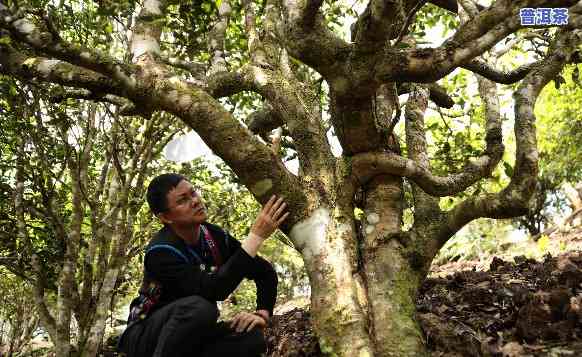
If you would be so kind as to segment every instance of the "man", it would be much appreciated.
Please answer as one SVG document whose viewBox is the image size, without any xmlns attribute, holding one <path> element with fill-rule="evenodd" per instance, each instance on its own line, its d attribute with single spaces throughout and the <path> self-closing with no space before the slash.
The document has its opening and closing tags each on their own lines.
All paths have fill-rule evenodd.
<svg viewBox="0 0 582 357">
<path fill-rule="evenodd" d="M 164 225 L 147 247 L 144 260 L 144 277 L 139 297 L 132 301 L 128 326 L 120 339 L 119 349 L 130 356 L 148 357 L 239 356 L 258 357 L 266 348 L 262 331 L 271 316 L 276 299 L 277 277 L 270 263 L 256 255 L 262 244 L 288 216 L 284 211 L 286 205 L 281 198 L 272 197 L 263 208 L 253 225 L 247 238 L 241 243 L 218 227 L 206 222 L 207 213 L 199 193 L 193 185 L 181 175 L 171 173 L 161 175 L 153 179 L 148 188 L 147 200 L 151 210 Z M 244 277 L 254 280 L 257 286 L 257 311 L 253 313 L 238 313 L 231 323 L 217 322 L 218 314 L 216 302 L 224 299 L 234 291 Z"/>
</svg>

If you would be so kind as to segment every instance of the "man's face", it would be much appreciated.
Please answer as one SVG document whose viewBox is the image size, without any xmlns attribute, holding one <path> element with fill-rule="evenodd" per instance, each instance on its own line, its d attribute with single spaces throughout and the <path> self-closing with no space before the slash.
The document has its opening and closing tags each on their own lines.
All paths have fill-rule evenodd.
<svg viewBox="0 0 582 357">
<path fill-rule="evenodd" d="M 184 226 L 194 224 L 199 224 L 203 222 L 207 219 L 207 213 L 206 208 L 202 201 L 199 190 L 196 189 L 191 183 L 186 180 L 182 180 L 176 187 L 167 193 L 166 197 L 168 210 L 160 214 L 159 216 L 162 222 L 169 224 L 175 224 L 180 226 Z"/>
</svg>

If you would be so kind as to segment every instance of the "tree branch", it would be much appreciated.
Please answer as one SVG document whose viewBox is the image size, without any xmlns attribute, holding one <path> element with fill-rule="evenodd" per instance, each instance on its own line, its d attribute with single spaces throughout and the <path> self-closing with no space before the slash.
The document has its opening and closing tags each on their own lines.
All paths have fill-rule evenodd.
<svg viewBox="0 0 582 357">
<path fill-rule="evenodd" d="M 159 42 L 161 35 L 164 22 L 164 13 L 168 5 L 168 1 L 160 0 L 145 0 L 132 29 L 132 34 L 130 46 L 130 52 L 133 63 L 141 63 L 138 61 L 143 61 L 147 62 L 152 61 L 160 55 L 160 47 Z"/>
<path fill-rule="evenodd" d="M 209 83 L 209 87 L 205 88 L 209 94 L 216 97 L 233 94 L 244 89 L 251 90 L 262 95 L 267 100 L 278 120 L 286 124 L 296 144 L 296 148 L 300 157 L 300 163 L 306 173 L 316 170 L 315 162 L 322 164 L 326 172 L 331 175 L 333 164 L 333 156 L 325 134 L 325 130 L 319 116 L 317 100 L 309 95 L 294 78 L 288 78 L 280 72 L 247 64 L 238 72 L 219 73 L 213 76 L 214 80 Z M 259 130 L 264 124 L 269 127 L 263 120 L 267 116 L 257 113 L 258 122 L 253 124 L 253 128 Z"/>
<path fill-rule="evenodd" d="M 568 31 L 564 29 L 558 32 L 557 38 L 550 50 L 548 57 L 526 76 L 514 94 L 515 108 L 515 121 L 514 128 L 516 140 L 516 166 L 510 182 L 507 187 L 500 192 L 495 194 L 489 193 L 464 200 L 446 214 L 447 226 L 439 233 L 439 243 L 443 244 L 451 236 L 466 224 L 474 219 L 482 217 L 497 218 L 509 218 L 521 215 L 527 212 L 529 201 L 535 191 L 536 187 L 538 168 L 538 155 L 535 134 L 535 123 L 534 106 L 540 92 L 547 83 L 557 75 L 574 54 L 577 46 L 582 42 L 582 34 L 579 30 L 575 31 Z"/>
<path fill-rule="evenodd" d="M 430 171 L 430 164 L 428 154 L 425 129 L 424 124 L 424 117 L 428 104 L 428 98 L 429 92 L 427 88 L 419 87 L 412 92 L 407 101 L 405 113 L 405 128 L 408 158 L 414 161 L 421 167 Z M 414 223 L 413 230 L 417 230 L 428 222 L 432 221 L 440 215 L 439 200 L 437 198 L 430 196 L 422 190 L 415 184 L 411 183 L 414 202 Z"/>
<path fill-rule="evenodd" d="M 400 33 L 404 34 L 415 12 L 425 0 L 411 1 L 398 1 L 370 0 L 365 10 L 358 18 L 356 22 L 352 27 L 352 41 L 356 43 L 356 47 L 361 50 L 378 50 L 385 46 L 387 41 L 399 37 Z"/>
<path fill-rule="evenodd" d="M 403 50 L 392 48 L 377 56 L 375 68 L 375 80 L 379 83 L 390 81 L 403 81 L 427 83 L 436 81 L 449 73 L 457 67 L 462 66 L 491 48 L 504 37 L 522 27 L 519 18 L 519 9 L 523 7 L 544 7 L 553 4 L 552 0 L 531 0 L 519 3 L 506 0 L 498 0 L 494 4 L 460 27 L 453 37 L 443 43 L 441 47 L 430 49 L 417 49 Z M 573 0 L 563 2 L 570 6 L 576 2 Z"/>
<path fill-rule="evenodd" d="M 504 84 L 512 84 L 521 80 L 537 65 L 542 61 L 539 61 L 523 65 L 509 72 L 505 72 L 494 68 L 484 61 L 484 60 L 476 58 L 461 67 L 471 71 L 497 83 Z"/>
<path fill-rule="evenodd" d="M 454 13 L 457 13 L 458 9 L 458 5 L 456 0 L 431 0 L 427 1 L 439 7 Z"/>
<path fill-rule="evenodd" d="M 59 103 L 64 101 L 67 99 L 76 99 L 87 100 L 112 104 L 118 107 L 121 115 L 126 115 L 126 116 L 143 114 L 138 111 L 134 103 L 125 98 L 109 94 L 94 93 L 89 90 L 83 89 L 67 90 L 61 89 L 53 92 L 49 99 L 53 103 Z"/>
<path fill-rule="evenodd" d="M 83 47 L 63 41 L 60 37 L 56 37 L 50 30 L 43 29 L 27 18 L 14 16 L 6 9 L 0 9 L 0 27 L 8 30 L 13 38 L 30 46 L 37 52 L 43 53 L 86 69 L 100 73 L 120 83 L 129 88 L 133 86 L 134 80 L 130 77 L 135 71 L 135 67 L 121 62 L 116 59 L 97 50 Z"/>
<path fill-rule="evenodd" d="M 435 176 L 427 169 L 417 164 L 415 161 L 404 158 L 399 155 L 391 153 L 377 153 L 368 152 L 355 155 L 352 159 L 352 165 L 354 178 L 361 184 L 365 184 L 373 177 L 382 173 L 402 176 L 410 179 L 420 186 L 426 192 L 434 196 L 447 196 L 454 195 L 465 190 L 467 188 L 489 173 L 490 169 L 487 164 L 490 160 L 487 154 L 476 159 L 470 159 L 463 169 L 462 173 L 451 174 L 447 176 Z"/>
<path fill-rule="evenodd" d="M 174 58 L 168 56 L 160 55 L 160 61 L 170 66 L 182 69 L 188 71 L 193 77 L 197 78 L 203 78 L 207 67 L 206 65 L 202 63 L 186 61 Z"/>
<path fill-rule="evenodd" d="M 306 0 L 305 5 L 303 9 L 302 20 L 302 25 L 306 28 L 313 26 L 317 16 L 320 8 L 323 3 L 323 0 Z"/>
<path fill-rule="evenodd" d="M 263 108 L 252 113 L 251 114 L 248 119 L 248 126 L 250 131 L 257 135 L 265 135 L 271 131 L 283 125 L 283 120 L 270 105 L 265 105 Z"/>
<path fill-rule="evenodd" d="M 282 34 L 286 49 L 290 55 L 297 58 L 320 73 L 327 78 L 331 78 L 337 74 L 338 64 L 349 55 L 350 50 L 353 46 L 345 42 L 332 32 L 326 25 L 322 15 L 314 10 L 317 9 L 321 2 L 320 0 L 282 0 L 284 21 L 282 30 Z"/>
<path fill-rule="evenodd" d="M 267 146 L 258 141 L 250 131 L 242 126 L 223 106 L 203 90 L 194 86 L 187 86 L 183 81 L 178 81 L 174 78 L 158 78 L 153 84 L 149 94 L 155 98 L 160 108 L 180 118 L 190 127 L 197 132 L 207 145 L 228 164 L 260 202 L 266 202 L 271 195 L 276 192 L 284 192 L 290 196 L 298 198 L 289 203 L 289 211 L 296 213 L 298 218 L 306 208 L 304 198 L 304 194 L 299 191 L 301 186 L 296 177 L 287 170 L 283 164 Z M 275 82 L 259 76 L 256 85 L 263 85 L 262 92 L 268 97 Z M 284 230 L 294 223 L 292 215 L 288 221 L 289 226 L 283 227 Z M 302 123 L 303 127 L 310 126 Z"/>
<path fill-rule="evenodd" d="M 122 96 L 124 92 L 122 88 L 116 83 L 107 77 L 95 72 L 78 67 L 62 61 L 40 57 L 27 56 L 14 50 L 11 46 L 4 44 L 0 44 L 0 73 L 14 76 L 27 81 L 38 80 L 45 82 L 54 83 L 77 88 L 84 88 L 94 93 L 112 94 Z"/>
<path fill-rule="evenodd" d="M 209 73 L 212 74 L 219 72 L 226 71 L 227 67 L 224 55 L 224 42 L 227 28 L 231 12 L 230 0 L 223 0 L 220 4 L 218 11 L 218 20 L 211 30 L 208 36 L 208 46 L 209 50 L 212 55 Z"/>
<path fill-rule="evenodd" d="M 374 124 L 377 130 L 383 134 L 387 140 L 392 135 L 394 128 L 399 120 L 401 114 L 395 83 L 386 83 L 379 87 L 375 96 L 374 97 Z"/>
<path fill-rule="evenodd" d="M 334 160 L 319 113 L 317 99 L 313 97 L 307 91 L 303 89 L 297 81 L 284 77 L 282 73 L 255 67 L 253 71 L 255 82 L 256 91 L 268 100 L 269 104 L 286 125 L 294 141 L 303 173 L 310 175 L 317 172 L 322 176 L 333 175 Z"/>
<path fill-rule="evenodd" d="M 244 8 L 244 17 L 245 29 L 247 34 L 248 48 L 252 63 L 259 66 L 269 66 L 270 64 L 268 60 L 256 28 L 256 22 L 255 15 L 257 11 L 255 7 L 254 1 L 248 0 L 241 0 Z"/>
<path fill-rule="evenodd" d="M 453 13 L 457 13 L 458 11 L 458 4 L 457 0 L 429 0 L 428 2 L 441 8 L 449 11 Z M 485 9 L 486 8 L 481 5 L 477 4 L 476 5 L 479 11 L 481 11 Z"/>
<path fill-rule="evenodd" d="M 250 70 L 249 66 L 244 66 L 239 71 L 233 72 L 219 72 L 208 76 L 205 81 L 206 85 L 202 88 L 211 96 L 217 98 L 227 97 L 247 90 L 254 90 L 254 85 L 250 74 Z"/>
<path fill-rule="evenodd" d="M 518 35 L 514 38 L 505 44 L 502 48 L 494 50 L 492 52 L 493 57 L 498 58 L 502 56 L 510 50 L 517 44 L 524 39 L 539 39 L 545 41 L 548 39 L 540 34 L 536 32 L 531 32 L 527 33 Z"/>
<path fill-rule="evenodd" d="M 381 172 L 395 174 L 407 177 L 413 181 L 429 194 L 438 196 L 451 195 L 464 191 L 468 187 L 484 177 L 489 176 L 503 155 L 504 147 L 502 142 L 501 121 L 498 101 L 494 84 L 479 77 L 479 92 L 485 104 L 486 116 L 486 146 L 483 156 L 469 159 L 461 173 L 452 174 L 445 177 L 435 176 L 430 172 L 426 151 L 426 146 L 423 129 L 421 125 L 425 107 L 423 103 L 421 94 L 415 95 L 410 103 L 413 107 L 407 109 L 407 144 L 413 145 L 414 151 L 412 160 L 407 160 L 397 155 L 391 155 L 383 153 L 367 153 L 354 156 L 352 162 L 359 181 L 367 181 L 371 174 L 376 174 Z M 371 165 L 367 168 L 360 168 L 361 160 Z"/>
</svg>

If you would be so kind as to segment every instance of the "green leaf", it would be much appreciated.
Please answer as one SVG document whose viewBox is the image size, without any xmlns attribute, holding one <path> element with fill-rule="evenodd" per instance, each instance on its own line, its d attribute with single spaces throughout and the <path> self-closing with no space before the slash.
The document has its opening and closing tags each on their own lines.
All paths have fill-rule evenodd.
<svg viewBox="0 0 582 357">
<path fill-rule="evenodd" d="M 112 22 L 107 22 L 107 23 L 104 30 L 105 30 L 105 32 L 110 34 L 111 33 L 113 32 L 113 27 L 111 23 Z"/>
<path fill-rule="evenodd" d="M 537 245 L 540 252 L 542 252 L 542 253 L 546 251 L 548 247 L 550 242 L 550 238 L 546 235 L 544 233 L 538 241 L 537 240 Z"/>
</svg>

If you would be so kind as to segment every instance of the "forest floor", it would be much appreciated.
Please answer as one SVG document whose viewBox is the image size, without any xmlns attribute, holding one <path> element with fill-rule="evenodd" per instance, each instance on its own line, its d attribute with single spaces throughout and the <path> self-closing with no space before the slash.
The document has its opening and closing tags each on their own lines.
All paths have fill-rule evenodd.
<svg viewBox="0 0 582 357">
<path fill-rule="evenodd" d="M 427 337 L 427 344 L 433 357 L 474 356 L 502 356 L 506 357 L 529 356 L 582 356 L 582 229 L 552 236 L 550 246 L 544 248 L 549 252 L 555 252 L 554 257 L 549 254 L 539 261 L 524 256 L 506 257 L 492 257 L 486 261 L 450 263 L 433 268 L 431 275 L 424 283 L 417 300 L 418 319 Z M 290 309 L 274 317 L 272 327 L 267 331 L 268 357 L 322 356 L 311 326 L 308 309 L 304 306 Z M 566 252 L 556 253 L 558 246 Z"/>
</svg>

